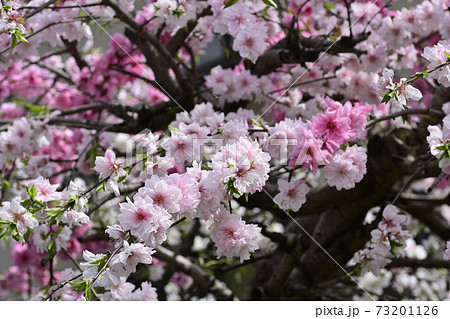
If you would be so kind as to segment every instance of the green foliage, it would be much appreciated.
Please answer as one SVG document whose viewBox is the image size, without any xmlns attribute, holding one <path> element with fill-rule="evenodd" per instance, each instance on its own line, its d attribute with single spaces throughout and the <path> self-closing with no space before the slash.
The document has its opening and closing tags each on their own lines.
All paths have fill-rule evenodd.
<svg viewBox="0 0 450 319">
<path fill-rule="evenodd" d="M 85 161 L 91 163 L 89 162 L 94 162 L 97 156 L 100 156 L 101 154 L 99 151 L 99 147 L 101 146 L 97 143 L 95 143 L 87 152 L 85 157 Z"/>
<path fill-rule="evenodd" d="M 236 178 L 229 178 L 228 182 L 222 182 L 226 187 L 226 191 L 228 195 L 232 196 L 236 194 L 237 196 L 241 196 L 242 195 L 239 191 L 234 185 L 234 180 L 235 182 Z"/>
<path fill-rule="evenodd" d="M 353 276 L 360 276 L 361 274 L 362 269 L 362 265 L 360 263 L 356 263 L 356 266 L 354 270 L 349 273 L 348 272 L 348 276 L 352 277 Z"/>
<path fill-rule="evenodd" d="M 229 7 L 233 5 L 239 1 L 237 0 L 228 0 L 226 4 L 225 3 L 225 8 Z"/>
<path fill-rule="evenodd" d="M 446 144 L 440 145 L 436 147 L 438 150 L 443 151 L 443 153 L 439 159 L 439 161 L 443 159 L 444 157 L 449 158 L 450 158 L 450 146 L 447 142 Z"/>
<path fill-rule="evenodd" d="M 278 8 L 277 4 L 272 0 L 263 0 L 263 3 L 267 5 L 267 6 L 271 6 L 275 8 Z"/>
<path fill-rule="evenodd" d="M 409 78 L 412 78 L 416 80 L 419 79 L 421 79 L 425 78 L 428 74 L 427 68 L 426 66 L 422 72 L 418 72 L 416 73 L 412 76 Z"/>
<path fill-rule="evenodd" d="M 84 294 L 87 301 L 90 301 L 91 297 L 92 288 L 91 285 L 91 280 L 87 279 L 84 280 L 78 283 L 69 282 L 70 285 L 74 287 L 72 288 L 76 291 L 84 291 Z"/>
<path fill-rule="evenodd" d="M 15 30 L 14 33 L 11 34 L 11 46 L 10 50 L 13 51 L 14 47 L 18 44 L 19 40 L 21 42 L 28 43 L 28 41 L 25 37 L 25 34 L 20 33 L 18 30 Z"/>
<path fill-rule="evenodd" d="M 30 186 L 32 187 L 28 186 L 27 187 L 27 192 L 30 196 L 31 199 L 34 199 L 37 195 L 37 191 L 35 185 Z"/>
<path fill-rule="evenodd" d="M 100 183 L 98 187 L 96 189 L 97 192 L 101 190 L 106 191 L 106 184 L 107 183 L 103 182 L 101 183 Z"/>
<path fill-rule="evenodd" d="M 336 8 L 335 7 L 335 6 L 333 2 L 327 2 L 323 4 L 323 6 L 326 10 L 330 11 Z"/>
<path fill-rule="evenodd" d="M 390 246 L 390 250 L 389 250 L 391 254 L 395 257 L 396 257 L 395 251 L 397 247 L 401 247 L 404 245 L 402 244 L 392 240 L 389 240 Z"/>
<path fill-rule="evenodd" d="M 259 127 L 264 128 L 264 126 L 261 120 L 258 121 L 254 119 L 251 119 L 254 125 L 258 126 Z"/>
<path fill-rule="evenodd" d="M 386 92 L 383 92 L 383 96 L 384 94 L 382 101 L 381 99 L 381 103 L 385 103 L 389 102 L 393 97 L 394 99 L 396 95 L 396 91 L 394 90 L 390 90 Z"/>
</svg>

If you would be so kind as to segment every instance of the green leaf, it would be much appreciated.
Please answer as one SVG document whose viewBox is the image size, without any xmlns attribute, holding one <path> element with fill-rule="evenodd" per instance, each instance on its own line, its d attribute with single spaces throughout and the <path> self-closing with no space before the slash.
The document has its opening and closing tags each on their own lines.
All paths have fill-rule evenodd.
<svg viewBox="0 0 450 319">
<path fill-rule="evenodd" d="M 86 283 L 87 282 L 83 281 L 78 283 L 70 282 L 69 283 L 73 288 L 73 290 L 78 291 L 80 291 L 85 290 L 86 284 Z"/>
<path fill-rule="evenodd" d="M 7 180 L 2 180 L 1 185 L 2 189 L 5 191 L 10 188 L 12 188 L 12 184 Z"/>
<path fill-rule="evenodd" d="M 49 257 L 52 258 L 55 256 L 56 252 L 56 243 L 53 237 L 50 237 L 50 239 L 47 246 L 47 249 Z"/>
<path fill-rule="evenodd" d="M 278 8 L 277 4 L 272 0 L 263 0 L 263 3 L 269 6 L 271 6 L 275 8 Z"/>
<path fill-rule="evenodd" d="M 34 199 L 35 196 L 37 196 L 37 191 L 35 185 L 32 185 L 32 187 L 28 186 L 27 187 L 27 192 L 30 196 L 31 199 Z"/>
<path fill-rule="evenodd" d="M 258 126 L 259 127 L 264 128 L 264 126 L 261 120 L 260 121 L 254 120 L 256 119 L 251 119 L 254 125 Z"/>
<path fill-rule="evenodd" d="M 323 6 L 326 10 L 330 11 L 336 8 L 335 7 L 335 6 L 333 2 L 327 2 L 323 4 Z"/>
<path fill-rule="evenodd" d="M 427 68 L 426 66 L 422 72 L 418 72 L 416 73 L 412 76 L 409 77 L 411 78 L 418 79 L 422 79 L 426 77 L 428 75 Z"/>
<path fill-rule="evenodd" d="M 96 189 L 97 192 L 101 190 L 106 191 L 106 186 L 105 182 L 102 182 Z"/>
<path fill-rule="evenodd" d="M 17 241 L 20 241 L 20 237 L 16 226 L 15 224 L 11 223 L 9 227 L 11 235 L 12 238 Z"/>
<path fill-rule="evenodd" d="M 39 106 L 26 103 L 22 103 L 27 109 L 30 112 L 36 115 L 46 115 L 49 109 L 47 105 Z"/>
<path fill-rule="evenodd" d="M 348 273 L 348 276 L 359 276 L 361 275 L 362 267 L 360 263 L 357 263 L 355 268 L 352 272 Z"/>
<path fill-rule="evenodd" d="M 59 206 L 60 207 L 52 208 L 48 208 L 44 210 L 47 212 L 47 216 L 50 217 L 50 222 L 57 221 L 55 222 L 59 225 L 61 219 L 66 209 L 67 208 L 63 207 Z"/>
<path fill-rule="evenodd" d="M 225 3 L 225 8 L 229 7 L 233 5 L 239 1 L 237 0 L 228 0 L 226 4 Z"/>
<path fill-rule="evenodd" d="M 168 126 L 169 130 L 172 131 L 181 131 L 179 129 L 173 126 L 169 125 Z"/>
<path fill-rule="evenodd" d="M 383 99 L 382 99 L 381 103 L 386 103 L 390 101 L 395 95 L 395 91 L 391 90 L 390 89 L 387 93 L 383 93 L 384 95 Z"/>
<path fill-rule="evenodd" d="M 31 230 L 29 229 L 28 228 L 26 233 L 25 233 L 23 237 L 26 243 L 28 240 L 28 239 L 31 234 Z"/>
<path fill-rule="evenodd" d="M 249 194 L 247 193 L 245 193 L 245 198 L 247 203 L 248 201 Z"/>
<path fill-rule="evenodd" d="M 29 199 L 25 199 L 27 200 L 23 200 L 20 202 L 21 206 L 25 207 L 29 205 L 31 202 L 31 200 Z"/>
<path fill-rule="evenodd" d="M 91 295 L 91 282 L 89 281 L 86 282 L 85 291 L 85 296 L 87 301 L 90 301 Z"/>
<path fill-rule="evenodd" d="M 147 160 L 148 159 L 148 155 L 146 154 L 136 154 L 136 157 L 139 159 Z"/>
<path fill-rule="evenodd" d="M 287 8 L 284 9 L 285 12 L 290 14 L 295 15 L 295 12 Z"/>
<path fill-rule="evenodd" d="M 444 51 L 444 53 L 449 60 L 450 58 L 450 54 L 449 53 Z"/>
<path fill-rule="evenodd" d="M 85 157 L 85 161 L 87 162 L 94 161 L 96 157 L 101 155 L 98 149 L 101 146 L 97 143 L 96 143 L 88 150 Z"/>
<path fill-rule="evenodd" d="M 26 43 L 28 43 L 28 41 L 24 36 L 24 35 L 17 32 L 16 31 L 16 35 L 19 41 Z"/>
<path fill-rule="evenodd" d="M 10 50 L 13 51 L 14 48 L 17 44 L 17 36 L 14 34 L 12 34 L 11 37 L 11 46 Z"/>
<path fill-rule="evenodd" d="M 91 285 L 91 281 L 90 279 L 86 279 L 78 283 L 70 282 L 69 283 L 73 288 L 73 290 L 78 291 L 84 291 L 85 296 L 87 301 L 89 301 L 91 297 L 92 288 Z"/>
<path fill-rule="evenodd" d="M 172 11 L 172 15 L 174 16 L 178 16 L 176 17 L 179 18 L 183 15 L 184 11 L 181 9 L 173 9 Z"/>
</svg>

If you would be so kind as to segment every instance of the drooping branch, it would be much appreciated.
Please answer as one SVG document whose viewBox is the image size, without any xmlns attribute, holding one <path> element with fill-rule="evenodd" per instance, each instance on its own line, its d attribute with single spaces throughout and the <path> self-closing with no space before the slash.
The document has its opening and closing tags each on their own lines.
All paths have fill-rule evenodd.
<svg viewBox="0 0 450 319">
<path fill-rule="evenodd" d="M 393 268 L 402 268 L 406 267 L 415 269 L 420 268 L 427 268 L 446 269 L 450 269 L 450 260 L 443 260 L 431 258 L 420 260 L 421 259 L 400 258 L 396 258 L 386 267 L 390 269 Z"/>
</svg>

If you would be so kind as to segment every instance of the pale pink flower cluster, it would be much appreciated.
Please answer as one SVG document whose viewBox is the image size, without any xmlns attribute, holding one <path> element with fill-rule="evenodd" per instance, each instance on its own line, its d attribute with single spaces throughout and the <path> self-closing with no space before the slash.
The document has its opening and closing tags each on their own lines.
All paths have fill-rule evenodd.
<svg viewBox="0 0 450 319">
<path fill-rule="evenodd" d="M 156 0 L 153 4 L 155 8 L 155 16 L 162 18 L 172 32 L 187 25 L 188 21 L 196 18 L 196 14 L 198 2 L 193 0 Z"/>
<path fill-rule="evenodd" d="M 362 147 L 354 145 L 345 149 L 345 151 L 339 149 L 324 169 L 324 175 L 327 181 L 330 186 L 335 186 L 337 190 L 345 189 L 347 190 L 355 187 L 355 184 L 361 181 L 366 172 L 366 167 L 367 155 Z"/>
<path fill-rule="evenodd" d="M 399 82 L 394 82 L 393 80 L 394 74 L 393 70 L 384 67 L 382 75 L 378 81 L 375 87 L 376 89 L 384 91 L 383 93 L 394 92 L 394 96 L 388 101 L 394 106 L 398 106 L 402 108 L 406 106 L 408 101 L 412 100 L 415 101 L 419 101 L 423 97 L 421 92 L 408 83 L 406 78 L 401 78 Z"/>
<path fill-rule="evenodd" d="M 220 66 L 216 66 L 211 70 L 209 75 L 205 76 L 205 86 L 210 89 L 214 95 L 220 97 L 222 101 L 232 102 L 236 102 L 240 100 L 249 100 L 253 97 L 257 97 L 262 93 L 268 93 L 273 90 L 274 86 L 267 76 L 258 77 L 252 74 L 247 70 L 243 70 L 239 67 L 235 67 L 234 69 L 224 69 Z"/>
<path fill-rule="evenodd" d="M 87 195 L 81 196 L 83 191 L 80 178 L 76 180 L 77 184 L 71 181 L 68 188 L 61 192 L 57 191 L 59 185 L 50 183 L 50 181 L 41 176 L 28 182 L 28 189 L 35 189 L 35 195 L 33 199 L 43 204 L 52 209 L 59 205 L 62 209 L 67 201 L 71 200 L 70 195 L 77 196 L 77 200 L 71 208 L 65 208 L 60 218 L 61 223 L 59 229 L 54 224 L 51 229 L 48 220 L 51 216 L 44 209 L 36 213 L 34 218 L 24 207 L 26 216 L 34 221 L 33 241 L 38 252 L 47 252 L 49 240 L 53 239 L 56 245 L 57 252 L 68 247 L 69 243 L 75 245 L 79 244 L 77 240 L 71 236 L 73 232 L 71 227 L 75 227 L 88 224 L 91 219 L 84 213 L 88 210 L 87 199 Z M 22 226 L 19 234 L 24 230 Z M 39 222 L 35 216 L 40 218 Z"/>
<path fill-rule="evenodd" d="M 178 186 L 169 184 L 167 181 L 167 177 L 163 177 L 161 178 L 155 175 L 145 181 L 145 186 L 139 189 L 137 194 L 134 196 L 134 200 L 139 197 L 143 198 L 147 197 L 153 201 L 153 205 L 157 206 L 163 209 L 172 214 L 177 214 L 180 210 L 180 202 L 183 196 L 181 190 Z"/>
<path fill-rule="evenodd" d="M 161 207 L 153 204 L 153 200 L 147 196 L 145 197 L 136 197 L 133 202 L 127 198 L 127 203 L 120 204 L 120 211 L 121 213 L 118 218 L 119 221 L 124 230 L 128 230 L 140 241 L 153 248 L 162 243 L 166 238 L 166 234 L 172 222 L 171 221 L 172 216 L 164 209 Z"/>
<path fill-rule="evenodd" d="M 119 183 L 118 181 L 120 177 L 127 176 L 123 166 L 124 161 L 120 159 L 116 159 L 115 153 L 109 148 L 105 153 L 105 157 L 98 156 L 96 157 L 94 170 L 99 173 L 99 179 L 102 180 L 108 178 L 106 182 L 106 189 L 114 192 L 118 197 L 120 194 L 119 187 Z"/>
<path fill-rule="evenodd" d="M 429 136 L 427 136 L 427 141 L 429 145 L 430 149 L 430 153 L 434 156 L 439 160 L 439 166 L 445 174 L 450 174 L 450 160 L 449 155 L 446 149 L 450 147 L 449 140 L 450 142 L 450 114 L 443 118 L 443 126 L 437 125 L 432 125 L 428 126 Z"/>
<path fill-rule="evenodd" d="M 1 12 L 0 17 L 0 33 L 5 32 L 12 34 L 15 33 L 16 30 L 22 34 L 26 34 L 26 30 L 23 24 L 22 13 L 18 10 L 22 5 L 22 0 L 8 0 L 5 4 L 11 7 L 7 10 L 3 8 L 1 4 L 0 5 Z"/>
<path fill-rule="evenodd" d="M 270 166 L 270 155 L 262 151 L 258 143 L 250 140 L 244 137 L 242 137 L 233 143 L 227 144 L 221 148 L 221 150 L 212 157 L 211 168 L 220 176 L 220 180 L 226 184 L 232 182 L 235 189 L 239 192 L 238 196 L 247 193 L 254 193 L 261 190 L 269 176 Z"/>
<path fill-rule="evenodd" d="M 450 41 L 446 40 L 442 40 L 432 47 L 425 47 L 421 56 L 431 62 L 428 66 L 428 71 L 438 68 L 436 71 L 430 73 L 429 76 L 437 80 L 441 84 L 445 87 L 450 87 L 450 60 L 448 56 L 450 53 Z"/>
<path fill-rule="evenodd" d="M 106 271 L 100 275 L 94 285 L 97 286 L 105 287 L 105 289 L 110 289 L 126 279 L 130 274 L 135 272 L 136 268 L 139 263 L 148 264 L 152 264 L 152 259 L 151 255 L 155 252 L 152 248 L 146 246 L 141 243 L 134 243 L 130 245 L 127 241 L 123 241 L 121 250 L 111 259 L 110 265 L 105 265 Z M 80 263 L 80 266 L 83 272 L 83 278 L 88 279 L 92 279 L 96 277 L 100 270 L 98 266 L 106 261 L 106 255 L 102 254 L 94 254 L 86 249 L 83 253 L 84 262 Z"/>
<path fill-rule="evenodd" d="M 376 275 L 380 275 L 380 270 L 384 267 L 395 257 L 400 257 L 406 255 L 404 250 L 406 241 L 412 235 L 407 231 L 402 230 L 402 224 L 406 223 L 407 217 L 401 213 L 395 205 L 387 205 L 383 211 L 383 217 L 379 224 L 377 229 L 374 229 L 371 233 L 371 239 L 369 247 L 357 252 L 353 258 L 355 262 L 361 265 L 363 273 L 370 271 Z"/>
<path fill-rule="evenodd" d="M 156 288 L 152 287 L 151 282 L 145 282 L 141 283 L 141 287 L 138 289 L 136 289 L 135 285 L 131 283 L 126 281 L 127 278 L 121 277 L 118 283 L 110 287 L 111 290 L 99 295 L 100 300 L 105 301 L 157 301 L 157 297 Z"/>
<path fill-rule="evenodd" d="M 294 166 L 299 164 L 315 173 L 319 166 L 327 165 L 341 145 L 345 145 L 350 141 L 359 138 L 363 138 L 365 134 L 365 127 L 366 119 L 371 110 L 370 106 L 357 103 L 353 106 L 348 101 L 343 107 L 340 103 L 327 98 L 325 101 L 328 106 L 323 113 L 318 113 L 306 124 L 299 124 L 295 126 L 297 142 L 295 146 L 289 155 L 290 160 L 289 165 Z"/>
<path fill-rule="evenodd" d="M 219 212 L 220 213 L 211 227 L 211 237 L 217 248 L 218 259 L 223 256 L 228 258 L 239 257 L 241 262 L 250 258 L 250 253 L 252 253 L 260 247 L 257 242 L 260 236 L 261 228 L 251 224 L 246 224 L 239 215 L 232 214 L 227 210 L 222 208 Z"/>
<path fill-rule="evenodd" d="M 15 224 L 19 237 L 22 242 L 26 242 L 23 237 L 28 230 L 28 229 L 32 230 L 38 226 L 39 224 L 38 220 L 21 205 L 21 197 L 15 197 L 11 202 L 7 201 L 3 202 L 0 208 L 0 220 L 6 222 L 10 222 Z"/>
<path fill-rule="evenodd" d="M 294 120 L 289 118 L 277 123 L 273 126 L 268 127 L 269 137 L 265 141 L 263 145 L 263 149 L 269 153 L 272 158 L 278 159 L 282 162 L 287 160 L 287 155 L 290 154 L 297 143 L 297 136 L 296 131 L 301 131 L 305 124 L 299 119 Z"/>
<path fill-rule="evenodd" d="M 43 202 L 47 202 L 61 199 L 61 194 L 57 190 L 57 189 L 59 185 L 57 184 L 51 184 L 49 180 L 44 178 L 41 176 L 36 179 L 30 181 L 30 186 L 33 185 L 36 189 L 37 194 L 35 197 L 36 200 Z"/>
<path fill-rule="evenodd" d="M 9 126 L 7 130 L 0 133 L 0 169 L 2 161 L 8 159 L 14 161 L 17 159 L 21 159 L 27 154 L 29 154 L 49 144 L 52 140 L 52 135 L 48 130 L 45 123 L 24 117 L 23 117 L 14 121 L 11 126 Z"/>
<path fill-rule="evenodd" d="M 296 213 L 306 201 L 306 195 L 310 189 L 304 180 L 295 180 L 287 181 L 283 179 L 278 179 L 278 187 L 280 191 L 274 198 L 274 202 L 281 208 L 285 210 L 290 210 Z"/>
<path fill-rule="evenodd" d="M 269 45 L 266 40 L 268 37 L 269 30 L 264 20 L 254 15 L 251 8 L 252 4 L 248 2 L 239 2 L 227 8 L 224 7 L 224 2 L 220 0 L 209 0 L 208 2 L 211 6 L 215 19 L 213 22 L 214 31 L 223 34 L 227 33 L 233 36 L 235 39 L 233 43 L 233 50 L 238 51 L 241 56 L 255 63 L 257 59 L 266 49 Z"/>
</svg>

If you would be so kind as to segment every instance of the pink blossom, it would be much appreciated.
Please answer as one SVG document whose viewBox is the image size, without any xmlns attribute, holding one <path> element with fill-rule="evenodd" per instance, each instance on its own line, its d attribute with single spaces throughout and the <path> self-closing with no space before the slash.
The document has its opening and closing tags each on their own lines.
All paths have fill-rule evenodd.
<svg viewBox="0 0 450 319">
<path fill-rule="evenodd" d="M 123 249 L 113 258 L 111 262 L 112 264 L 111 271 L 115 274 L 121 277 L 128 277 L 132 273 L 136 271 L 136 266 L 140 263 L 151 264 L 152 260 L 151 256 L 154 252 L 153 248 L 147 247 L 140 243 L 135 243 L 130 245 L 126 240 L 123 244 Z"/>
<path fill-rule="evenodd" d="M 153 201 L 147 196 L 143 198 L 139 197 L 134 198 L 134 203 L 127 198 L 127 203 L 120 204 L 120 211 L 121 213 L 118 218 L 119 221 L 124 230 L 130 230 L 132 235 L 136 237 L 138 241 L 143 241 L 151 247 L 155 247 L 163 242 L 166 238 L 166 233 L 172 223 L 171 221 L 172 217 L 167 211 L 160 207 L 153 205 Z M 112 228 L 109 232 L 113 232 Z"/>
<path fill-rule="evenodd" d="M 177 186 L 181 191 L 182 197 L 179 202 L 180 204 L 180 214 L 184 214 L 188 218 L 193 216 L 196 208 L 200 202 L 200 194 L 198 185 L 194 179 L 189 174 L 185 173 L 180 175 L 176 173 L 168 176 L 167 181 L 168 184 Z"/>
<path fill-rule="evenodd" d="M 94 170 L 99 173 L 100 173 L 99 178 L 104 179 L 109 176 L 113 178 L 123 176 L 126 174 L 122 166 L 124 160 L 116 160 L 116 156 L 114 152 L 109 148 L 105 153 L 105 157 L 98 156 L 96 157 Z"/>
<path fill-rule="evenodd" d="M 156 288 L 152 287 L 151 283 L 149 282 L 142 282 L 141 285 L 140 289 L 134 290 L 132 294 L 130 300 L 143 301 L 157 301 L 158 296 L 156 290 Z"/>
<path fill-rule="evenodd" d="M 325 165 L 329 162 L 328 157 L 329 159 L 330 154 L 327 150 L 323 150 L 322 148 L 324 144 L 323 140 L 314 137 L 310 131 L 305 130 L 305 135 L 301 136 L 299 143 L 294 149 L 290 155 L 291 161 L 290 159 L 289 165 L 293 166 L 297 165 L 301 165 L 315 173 L 317 170 L 319 165 Z"/>
<path fill-rule="evenodd" d="M 429 74 L 430 77 L 435 79 L 441 84 L 445 87 L 450 87 L 450 66 L 448 65 L 441 66 L 447 62 L 448 62 L 448 58 L 446 54 L 450 52 L 450 42 L 447 40 L 443 40 L 438 43 L 432 47 L 425 47 L 422 56 L 426 59 L 430 61 L 430 63 L 428 66 L 428 71 L 432 70 L 438 67 L 440 67 L 439 69 Z"/>
<path fill-rule="evenodd" d="M 341 190 L 343 188 L 348 190 L 354 187 L 356 178 L 358 174 L 357 167 L 353 165 L 353 161 L 343 158 L 338 152 L 331 160 L 328 165 L 325 166 L 324 171 L 325 177 L 327 181 L 330 186 L 335 186 L 337 190 Z"/>
<path fill-rule="evenodd" d="M 278 187 L 280 191 L 274 198 L 274 202 L 281 208 L 285 210 L 291 210 L 296 213 L 306 201 L 306 195 L 310 189 L 304 180 L 293 180 L 289 182 L 280 178 L 278 181 Z"/>
<path fill-rule="evenodd" d="M 145 183 L 145 187 L 140 188 L 134 197 L 134 201 L 138 197 L 144 198 L 148 196 L 153 202 L 153 205 L 158 206 L 166 210 L 172 214 L 178 213 L 180 209 L 180 201 L 183 195 L 179 187 L 175 185 L 169 185 L 164 178 L 162 179 L 155 175 L 154 175 L 149 179 L 147 179 Z"/>
<path fill-rule="evenodd" d="M 85 212 L 76 211 L 72 209 L 68 209 L 70 210 L 65 211 L 61 218 L 61 221 L 70 225 L 71 226 L 80 226 L 81 224 L 85 224 L 89 222 L 90 221 L 89 216 L 84 213 Z"/>
<path fill-rule="evenodd" d="M 41 176 L 36 179 L 31 181 L 30 182 L 30 188 L 32 184 L 33 185 L 35 186 L 37 193 L 35 197 L 35 199 L 42 202 L 46 202 L 55 200 L 59 200 L 61 198 L 61 194 L 55 190 L 60 186 L 58 184 L 52 185 L 49 180 L 44 178 Z"/>
<path fill-rule="evenodd" d="M 37 227 L 39 223 L 37 219 L 30 213 L 20 204 L 21 200 L 21 197 L 16 197 L 10 202 L 6 201 L 2 203 L 2 207 L 0 209 L 0 219 L 6 221 L 15 222 L 17 230 L 22 241 L 23 240 L 23 236 L 27 231 L 27 229 L 33 229 Z"/>
<path fill-rule="evenodd" d="M 398 208 L 392 205 L 387 205 L 384 210 L 383 213 L 383 219 L 379 224 L 379 229 L 383 231 L 396 232 L 401 230 L 401 224 L 405 222 L 407 218 L 406 217 L 405 215 L 398 213 L 400 212 Z"/>
<path fill-rule="evenodd" d="M 162 142 L 161 147 L 166 150 L 168 156 L 173 157 L 177 163 L 181 163 L 185 161 L 192 161 L 193 155 L 193 137 L 178 131 L 171 131 L 171 137 L 166 139 Z"/>
<path fill-rule="evenodd" d="M 118 186 L 118 179 L 121 177 L 126 176 L 126 172 L 123 168 L 123 160 L 117 159 L 115 153 L 109 148 L 105 153 L 105 157 L 98 156 L 96 157 L 94 170 L 100 173 L 99 177 L 101 180 L 110 177 L 106 183 L 106 189 L 114 191 L 115 195 L 119 196 L 120 194 Z"/>
<path fill-rule="evenodd" d="M 218 259 L 219 257 L 224 256 L 228 258 L 239 257 L 241 262 L 250 258 L 250 253 L 252 253 L 260 247 L 257 242 L 260 236 L 261 228 L 251 224 L 245 224 L 238 215 L 231 214 L 227 211 L 224 210 L 214 224 L 212 225 L 211 238 L 214 242 L 217 248 Z"/>
<path fill-rule="evenodd" d="M 251 141 L 248 138 L 242 137 L 240 139 L 222 147 L 219 152 L 213 155 L 211 164 L 214 172 L 222 176 L 223 183 L 228 183 L 234 180 L 233 185 L 239 191 L 240 195 L 247 193 L 252 193 L 260 191 L 268 178 L 270 155 L 261 150 L 258 143 Z"/>
<path fill-rule="evenodd" d="M 107 228 L 105 232 L 115 241 L 115 246 L 117 247 L 121 245 L 125 239 L 125 232 L 122 226 L 116 224 L 114 225 L 107 226 Z"/>
<path fill-rule="evenodd" d="M 269 45 L 265 40 L 267 37 L 267 29 L 264 25 L 256 24 L 251 27 L 244 30 L 239 31 L 233 44 L 233 50 L 238 51 L 242 58 L 246 58 L 255 63 L 258 57 L 263 54 L 266 49 Z"/>
</svg>

